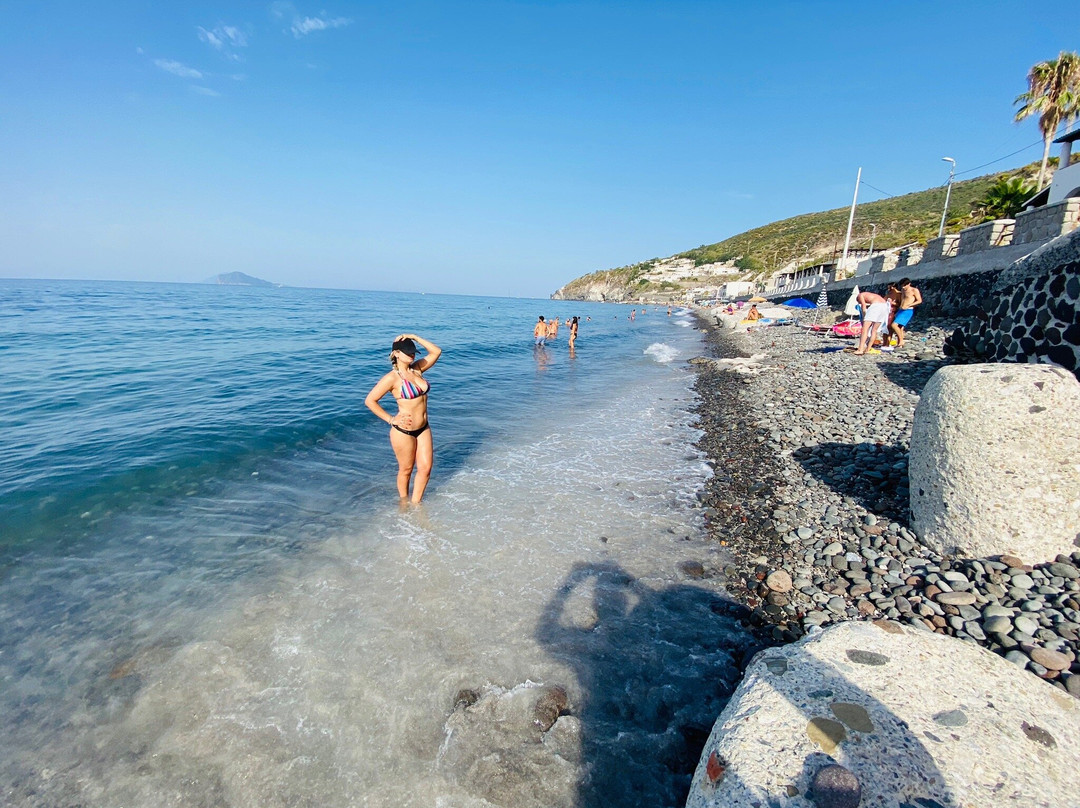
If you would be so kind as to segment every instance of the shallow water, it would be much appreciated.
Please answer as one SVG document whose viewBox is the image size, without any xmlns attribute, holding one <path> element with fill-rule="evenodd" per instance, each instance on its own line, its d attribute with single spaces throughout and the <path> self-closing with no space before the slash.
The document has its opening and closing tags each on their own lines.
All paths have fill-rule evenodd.
<svg viewBox="0 0 1080 808">
<path fill-rule="evenodd" d="M 651 312 L 630 323 L 623 307 L 535 301 L 146 285 L 5 283 L 0 357 L 15 382 L 0 398 L 0 495 L 5 563 L 0 602 L 0 727 L 7 739 L 0 759 L 5 799 L 27 805 L 592 805 L 622 793 L 636 804 L 669 804 L 686 782 L 687 730 L 710 724 L 733 676 L 738 635 L 709 586 L 680 581 L 678 562 L 708 555 L 694 501 L 708 472 L 689 428 L 692 379 L 684 363 L 701 345 L 688 319 Z M 362 408 L 363 395 L 385 367 L 385 343 L 402 329 L 432 336 L 447 352 L 430 373 L 437 466 L 422 510 L 398 512 L 385 427 Z M 572 361 L 563 342 L 537 353 L 528 339 L 536 313 L 590 313 Z M 565 686 L 572 714 L 542 734 L 529 712 L 543 685 Z M 475 690 L 481 702 L 454 710 L 461 689 Z"/>
</svg>

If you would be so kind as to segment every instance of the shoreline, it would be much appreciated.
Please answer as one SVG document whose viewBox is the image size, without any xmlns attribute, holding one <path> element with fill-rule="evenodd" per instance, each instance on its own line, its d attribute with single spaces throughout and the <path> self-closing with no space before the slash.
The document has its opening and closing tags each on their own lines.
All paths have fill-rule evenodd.
<svg viewBox="0 0 1080 808">
<path fill-rule="evenodd" d="M 1051 559 L 966 559 L 942 557 L 923 547 L 909 526 L 907 459 L 913 413 L 923 387 L 937 369 L 952 362 L 942 355 L 943 341 L 957 323 L 927 320 L 915 323 L 907 351 L 862 358 L 839 351 L 847 343 L 785 327 L 759 329 L 752 333 L 718 327 L 707 312 L 695 312 L 704 333 L 707 356 L 695 360 L 698 427 L 705 432 L 698 443 L 714 470 L 701 498 L 709 540 L 724 548 L 724 566 L 713 573 L 777 644 L 790 643 L 831 623 L 885 618 L 976 643 L 1080 698 L 1080 552 Z M 742 369 L 715 360 L 744 358 Z M 1058 667 L 1043 665 L 1049 657 Z"/>
</svg>

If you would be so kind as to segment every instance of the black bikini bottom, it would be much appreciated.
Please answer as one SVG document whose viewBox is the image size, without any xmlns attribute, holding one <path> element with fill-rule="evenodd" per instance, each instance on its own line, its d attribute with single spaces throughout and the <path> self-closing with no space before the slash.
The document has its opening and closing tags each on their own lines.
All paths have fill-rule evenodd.
<svg viewBox="0 0 1080 808">
<path fill-rule="evenodd" d="M 400 427 L 392 423 L 392 427 L 402 433 L 415 438 L 419 436 L 429 429 L 429 424 L 425 423 L 423 427 L 415 430 L 408 430 Z"/>
</svg>

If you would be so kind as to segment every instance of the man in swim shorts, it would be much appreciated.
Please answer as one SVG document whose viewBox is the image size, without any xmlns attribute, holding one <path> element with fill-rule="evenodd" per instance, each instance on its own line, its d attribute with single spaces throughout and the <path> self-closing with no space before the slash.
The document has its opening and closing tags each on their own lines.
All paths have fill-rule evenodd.
<svg viewBox="0 0 1080 808">
<path fill-rule="evenodd" d="M 544 347 L 546 341 L 547 329 L 544 316 L 540 315 L 534 329 L 534 346 Z"/>
<path fill-rule="evenodd" d="M 898 286 L 900 293 L 898 312 L 889 327 L 890 331 L 897 336 L 897 347 L 902 348 L 905 342 L 905 329 L 913 316 L 915 307 L 921 304 L 923 300 L 920 290 L 911 283 L 910 279 L 904 278 L 899 281 Z"/>
<path fill-rule="evenodd" d="M 889 301 L 881 295 L 871 292 L 860 292 L 856 299 L 861 309 L 863 323 L 858 348 L 855 353 L 862 356 L 872 349 L 874 339 L 879 328 L 888 321 L 891 307 Z"/>
</svg>

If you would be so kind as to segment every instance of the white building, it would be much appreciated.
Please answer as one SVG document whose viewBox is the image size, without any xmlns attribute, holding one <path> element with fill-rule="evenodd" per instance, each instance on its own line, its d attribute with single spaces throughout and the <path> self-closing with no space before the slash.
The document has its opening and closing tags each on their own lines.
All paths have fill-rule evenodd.
<svg viewBox="0 0 1080 808">
<path fill-rule="evenodd" d="M 752 294 L 757 286 L 753 282 L 743 281 L 734 281 L 723 284 L 720 289 L 720 296 L 725 299 L 731 300 L 741 296 Z"/>
<path fill-rule="evenodd" d="M 1050 186 L 1047 204 L 1052 205 L 1062 201 L 1067 198 L 1080 197 L 1080 162 L 1070 164 L 1071 158 L 1072 145 L 1075 141 L 1080 140 L 1080 128 L 1058 138 L 1053 142 L 1062 144 L 1059 160 L 1059 166 L 1054 175 Z"/>
</svg>

